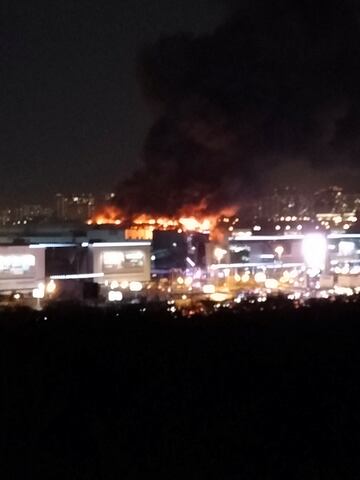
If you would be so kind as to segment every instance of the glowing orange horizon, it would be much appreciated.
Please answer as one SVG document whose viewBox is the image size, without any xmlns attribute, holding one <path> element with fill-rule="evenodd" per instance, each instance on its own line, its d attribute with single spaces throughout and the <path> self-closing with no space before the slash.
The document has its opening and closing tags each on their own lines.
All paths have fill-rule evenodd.
<svg viewBox="0 0 360 480">
<path fill-rule="evenodd" d="M 181 214 L 177 217 L 158 216 L 154 216 L 144 213 L 138 215 L 127 221 L 119 208 L 111 206 L 105 206 L 101 212 L 95 214 L 87 223 L 90 225 L 116 225 L 118 226 L 126 224 L 132 229 L 145 228 L 152 231 L 156 229 L 161 230 L 173 230 L 194 232 L 209 233 L 215 229 L 218 223 L 220 218 L 234 213 L 234 209 L 230 208 L 223 210 L 218 214 L 207 215 L 202 213 L 202 209 L 205 205 L 201 205 L 193 208 L 193 214 L 190 213 L 190 208 L 186 207 L 186 213 Z M 228 220 L 226 216 L 224 220 Z"/>
</svg>

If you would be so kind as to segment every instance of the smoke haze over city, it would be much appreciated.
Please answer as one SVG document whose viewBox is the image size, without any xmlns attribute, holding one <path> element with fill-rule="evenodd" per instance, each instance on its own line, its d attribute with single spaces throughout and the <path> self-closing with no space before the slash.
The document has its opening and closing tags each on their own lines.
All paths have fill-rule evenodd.
<svg viewBox="0 0 360 480">
<path fill-rule="evenodd" d="M 189 204 L 197 205 L 203 200 L 210 211 L 262 193 L 271 187 L 290 184 L 309 189 L 340 180 L 349 186 L 358 179 L 359 135 L 360 120 L 358 114 L 360 99 L 358 91 L 360 47 L 359 5 L 351 1 L 329 1 L 324 8 L 311 1 L 290 2 L 283 0 L 268 2 L 258 1 L 246 2 L 227 2 L 233 10 L 227 21 L 210 34 L 198 35 L 179 34 L 162 38 L 142 50 L 139 66 L 139 77 L 147 98 L 157 111 L 158 117 L 148 133 L 144 146 L 142 167 L 126 182 L 119 185 L 119 204 L 135 210 L 176 211 Z"/>
</svg>

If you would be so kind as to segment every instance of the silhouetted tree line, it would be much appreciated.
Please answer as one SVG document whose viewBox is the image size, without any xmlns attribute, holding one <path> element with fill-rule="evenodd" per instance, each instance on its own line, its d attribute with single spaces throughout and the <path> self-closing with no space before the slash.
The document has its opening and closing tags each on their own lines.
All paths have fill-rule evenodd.
<svg viewBox="0 0 360 480">
<path fill-rule="evenodd" d="M 222 309 L 208 317 L 176 318 L 160 306 L 141 311 L 140 307 L 104 308 L 88 308 L 71 305 L 52 306 L 41 312 L 26 310 L 3 310 L 0 314 L 0 378 L 1 393 L 0 464 L 1 478 L 96 479 L 137 479 L 141 478 L 202 479 L 272 479 L 284 475 L 292 479 L 331 479 L 358 478 L 360 430 L 360 302 L 355 298 L 332 302 L 315 301 L 300 308 L 279 299 L 250 307 L 245 305 L 235 310 Z"/>
</svg>

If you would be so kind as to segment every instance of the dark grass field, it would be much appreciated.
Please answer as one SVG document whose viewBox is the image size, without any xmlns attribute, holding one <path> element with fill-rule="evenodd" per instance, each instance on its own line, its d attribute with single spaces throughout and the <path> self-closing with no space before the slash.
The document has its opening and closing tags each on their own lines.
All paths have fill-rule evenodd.
<svg viewBox="0 0 360 480">
<path fill-rule="evenodd" d="M 0 469 L 1 478 L 94 479 L 135 479 L 148 477 L 174 479 L 274 479 L 284 475 L 291 480 L 360 478 L 360 302 L 316 303 L 309 307 L 296 310 L 289 306 L 259 311 L 220 312 L 213 316 L 186 320 L 173 318 L 162 312 L 140 313 L 134 309 L 108 310 L 64 306 L 51 308 L 47 312 L 2 311 L 0 315 L 1 391 Z"/>
</svg>

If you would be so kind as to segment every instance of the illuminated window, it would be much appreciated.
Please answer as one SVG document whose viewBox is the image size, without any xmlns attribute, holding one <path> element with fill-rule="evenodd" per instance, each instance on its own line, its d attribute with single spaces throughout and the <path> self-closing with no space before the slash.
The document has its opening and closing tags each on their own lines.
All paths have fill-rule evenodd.
<svg viewBox="0 0 360 480">
<path fill-rule="evenodd" d="M 0 277 L 32 275 L 34 271 L 35 265 L 35 256 L 31 254 L 22 254 L 18 255 L 0 255 Z"/>
<path fill-rule="evenodd" d="M 130 271 L 143 269 L 144 265 L 144 253 L 138 250 L 122 251 L 114 251 L 112 250 L 103 252 L 103 269 L 104 273 L 125 273 L 126 271 Z"/>
</svg>

